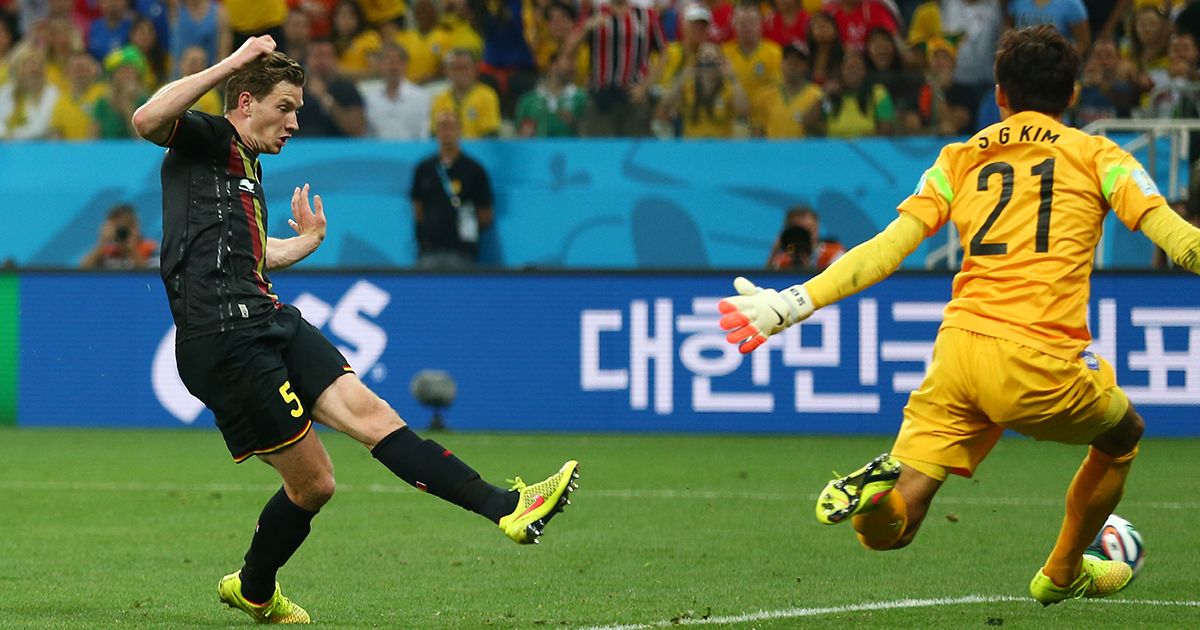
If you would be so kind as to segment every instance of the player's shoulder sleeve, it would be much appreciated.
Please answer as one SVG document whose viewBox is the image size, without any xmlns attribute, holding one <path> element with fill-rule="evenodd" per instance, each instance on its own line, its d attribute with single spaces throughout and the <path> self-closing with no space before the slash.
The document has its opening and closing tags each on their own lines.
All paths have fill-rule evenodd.
<svg viewBox="0 0 1200 630">
<path fill-rule="evenodd" d="M 913 193 L 899 205 L 898 211 L 910 214 L 920 220 L 925 226 L 927 236 L 936 232 L 949 220 L 951 204 L 955 198 L 953 165 L 956 153 L 961 150 L 961 145 L 953 144 L 943 147 L 933 166 L 924 171 Z"/>
<path fill-rule="evenodd" d="M 1145 169 L 1134 157 L 1107 138 L 1095 137 L 1093 141 L 1095 149 L 1094 156 L 1094 164 L 1102 195 L 1124 225 L 1131 230 L 1136 230 L 1145 214 L 1157 207 L 1166 204 L 1154 181 Z"/>
<path fill-rule="evenodd" d="M 218 156 L 227 151 L 234 133 L 232 124 L 222 116 L 218 116 L 194 110 L 188 110 L 176 121 L 171 133 L 162 146 L 199 156 Z"/>
</svg>

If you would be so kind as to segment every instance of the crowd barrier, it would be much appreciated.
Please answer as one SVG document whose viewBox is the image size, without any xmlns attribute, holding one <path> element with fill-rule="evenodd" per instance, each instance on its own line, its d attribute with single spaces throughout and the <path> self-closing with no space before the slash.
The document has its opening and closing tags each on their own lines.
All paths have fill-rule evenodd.
<svg viewBox="0 0 1200 630">
<path fill-rule="evenodd" d="M 629 269 L 664 268 L 682 269 L 753 268 L 764 264 L 787 207 L 804 202 L 822 215 L 823 232 L 851 245 L 866 240 L 894 218 L 896 205 L 911 193 L 924 170 L 933 163 L 946 139 L 915 137 L 894 139 L 774 141 L 483 141 L 466 143 L 466 149 L 490 171 L 496 194 L 496 229 L 484 237 L 481 254 L 484 264 L 508 268 Z M 161 236 L 159 167 L 163 150 L 147 142 L 111 141 L 92 143 L 0 143 L 0 186 L 6 205 L 5 238 L 0 239 L 0 259 L 22 267 L 75 267 L 93 245 L 103 216 L 118 202 L 134 204 L 151 239 Z M 433 144 L 367 141 L 300 140 L 291 141 L 281 155 L 263 157 L 264 189 L 270 210 L 269 234 L 288 237 L 289 200 L 294 187 L 307 182 L 325 199 L 330 225 L 329 239 L 301 268 L 404 268 L 413 265 L 415 253 L 409 193 L 414 165 L 434 152 Z M 1110 218 L 1105 230 L 1101 266 L 1142 268 L 1150 264 L 1151 245 Z M 944 229 L 905 261 L 906 268 L 926 268 L 948 239 Z M 1160 160 L 1159 182 L 1166 182 L 1167 160 Z"/>
<path fill-rule="evenodd" d="M 276 274 L 276 289 L 339 346 L 359 375 L 417 427 L 426 426 L 432 414 L 410 395 L 410 381 L 420 369 L 445 369 L 458 383 L 458 398 L 445 414 L 451 429 L 468 430 L 890 434 L 897 429 L 907 394 L 921 381 L 951 282 L 946 274 L 903 274 L 820 312 L 746 357 L 724 341 L 715 304 L 731 290 L 729 274 L 526 273 L 466 275 L 387 273 L 318 273 L 297 271 Z M 25 426 L 122 427 L 212 427 L 211 415 L 186 391 L 176 374 L 172 325 L 159 277 L 149 273 L 30 272 L 0 276 L 0 422 Z M 1111 361 L 1125 390 L 1146 416 L 1149 436 L 1200 436 L 1200 301 L 1193 276 L 1102 274 L 1095 276 L 1089 311 L 1095 351 Z M 762 284 L 783 286 L 790 278 L 764 275 Z"/>
</svg>

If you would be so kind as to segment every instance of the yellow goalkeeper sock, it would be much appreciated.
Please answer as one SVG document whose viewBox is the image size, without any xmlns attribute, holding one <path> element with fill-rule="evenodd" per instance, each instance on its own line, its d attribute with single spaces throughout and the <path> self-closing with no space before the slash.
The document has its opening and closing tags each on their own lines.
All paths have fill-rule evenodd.
<svg viewBox="0 0 1200 630">
<path fill-rule="evenodd" d="M 1083 554 L 1120 500 L 1131 464 L 1138 452 L 1137 446 L 1130 452 L 1116 458 L 1091 447 L 1087 456 L 1071 482 L 1067 492 L 1065 517 L 1056 543 L 1043 568 L 1043 572 L 1057 585 L 1064 587 L 1071 584 L 1079 572 Z"/>
<path fill-rule="evenodd" d="M 888 550 L 895 546 L 903 535 L 907 525 L 907 508 L 905 500 L 898 490 L 893 489 L 883 501 L 874 510 L 853 516 L 852 522 L 860 542 L 866 548 L 876 550 Z"/>
</svg>

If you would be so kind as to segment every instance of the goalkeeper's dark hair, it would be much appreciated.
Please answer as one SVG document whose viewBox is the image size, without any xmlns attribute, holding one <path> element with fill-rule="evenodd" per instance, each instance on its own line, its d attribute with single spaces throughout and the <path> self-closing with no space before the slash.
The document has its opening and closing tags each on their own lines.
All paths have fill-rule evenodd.
<svg viewBox="0 0 1200 630">
<path fill-rule="evenodd" d="M 1080 57 L 1074 46 L 1051 25 L 1039 25 L 1031 27 L 1009 31 L 1002 36 L 998 44 L 994 66 L 995 80 L 1008 98 L 1009 108 L 1014 112 L 1031 110 L 1055 116 L 1061 115 L 1070 105 L 1081 63 Z"/>
<path fill-rule="evenodd" d="M 300 87 L 304 86 L 306 79 L 304 69 L 295 61 L 283 53 L 275 51 L 248 64 L 234 73 L 227 81 L 225 87 L 225 111 L 232 111 L 238 107 L 238 99 L 241 93 L 248 92 L 254 97 L 256 101 L 260 101 L 266 96 L 281 82 L 287 82 Z"/>
</svg>

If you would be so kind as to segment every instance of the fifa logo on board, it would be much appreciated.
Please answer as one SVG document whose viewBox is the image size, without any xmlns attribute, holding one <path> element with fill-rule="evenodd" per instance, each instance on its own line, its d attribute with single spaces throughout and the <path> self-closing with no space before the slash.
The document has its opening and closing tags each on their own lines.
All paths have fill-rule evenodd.
<svg viewBox="0 0 1200 630">
<path fill-rule="evenodd" d="M 300 310 L 307 321 L 330 336 L 352 367 L 362 376 L 369 374 L 377 380 L 381 380 L 386 376 L 378 362 L 387 348 L 388 333 L 374 321 L 390 303 L 391 294 L 367 280 L 358 280 L 333 305 L 309 293 L 302 293 L 290 302 Z M 168 412 L 183 424 L 192 425 L 204 410 L 204 404 L 190 394 L 178 376 L 175 354 L 176 329 L 172 326 L 160 341 L 152 363 L 151 382 L 155 397 Z"/>
</svg>

